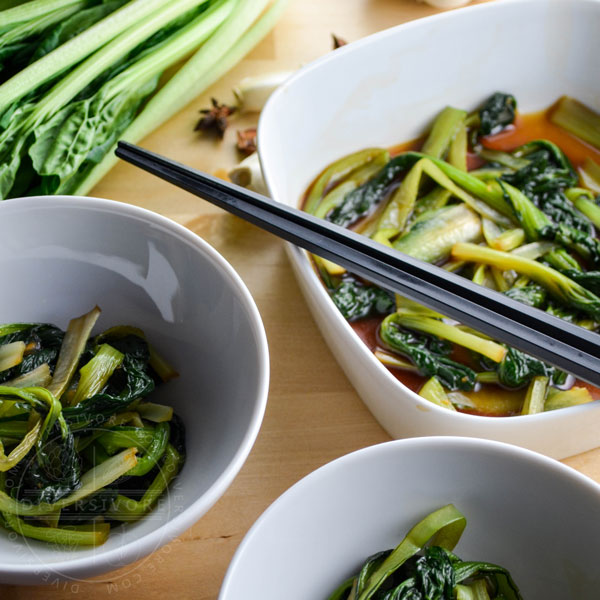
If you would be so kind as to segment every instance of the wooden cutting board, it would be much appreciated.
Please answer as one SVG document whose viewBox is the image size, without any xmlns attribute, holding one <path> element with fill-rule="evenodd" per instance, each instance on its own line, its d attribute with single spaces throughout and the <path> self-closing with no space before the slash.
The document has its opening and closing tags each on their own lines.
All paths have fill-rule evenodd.
<svg viewBox="0 0 600 600">
<path fill-rule="evenodd" d="M 181 223 L 213 245 L 239 273 L 254 296 L 266 328 L 271 354 L 271 381 L 268 405 L 262 429 L 246 464 L 226 494 L 198 523 L 170 544 L 137 563 L 88 581 L 61 581 L 49 579 L 46 586 L 18 587 L 0 585 L 1 600 L 57 600 L 78 596 L 90 600 L 102 598 L 202 600 L 215 600 L 232 555 L 250 526 L 277 497 L 299 479 L 325 463 L 354 450 L 390 439 L 364 406 L 335 361 L 313 321 L 291 271 L 281 241 L 191 195 L 125 164 L 119 164 L 90 194 L 122 201 L 148 208 Z M 229 168 L 241 160 L 235 148 L 236 130 L 256 124 L 257 115 L 236 116 L 222 141 L 204 138 L 194 131 L 200 108 L 208 107 L 211 96 L 225 102 L 233 101 L 232 89 L 244 76 L 296 68 L 332 50 L 332 32 L 350 42 L 393 25 L 439 12 L 414 0 L 293 0 L 273 32 L 230 73 L 142 142 L 145 147 L 208 172 Z M 600 482 L 600 449 L 563 461 Z"/>
</svg>

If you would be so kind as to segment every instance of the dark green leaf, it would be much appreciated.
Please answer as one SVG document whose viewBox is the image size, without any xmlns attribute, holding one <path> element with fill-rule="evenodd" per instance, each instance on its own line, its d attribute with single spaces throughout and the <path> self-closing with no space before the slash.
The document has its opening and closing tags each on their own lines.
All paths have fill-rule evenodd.
<svg viewBox="0 0 600 600">
<path fill-rule="evenodd" d="M 476 372 L 464 365 L 451 360 L 448 356 L 451 352 L 452 346 L 446 341 L 436 337 L 403 329 L 392 320 L 394 315 L 384 320 L 380 328 L 381 339 L 393 350 L 407 357 L 418 369 L 421 374 L 427 377 L 436 377 L 447 389 L 469 391 L 474 389 L 476 378 Z"/>
<path fill-rule="evenodd" d="M 376 286 L 364 284 L 352 276 L 347 276 L 342 281 L 335 289 L 331 291 L 331 298 L 346 320 L 352 321 L 369 316 L 389 314 L 395 310 L 395 301 L 392 294 Z"/>
<path fill-rule="evenodd" d="M 506 127 L 514 122 L 516 107 L 516 100 L 512 95 L 498 92 L 490 97 L 479 111 L 480 122 L 479 133 L 482 136 L 493 135 L 498 133 Z"/>
<path fill-rule="evenodd" d="M 360 218 L 369 214 L 384 200 L 392 186 L 402 173 L 414 165 L 421 156 L 415 153 L 403 153 L 391 159 L 384 168 L 370 180 L 346 195 L 342 203 L 329 213 L 326 218 L 333 223 L 346 227 L 354 223 Z"/>
</svg>

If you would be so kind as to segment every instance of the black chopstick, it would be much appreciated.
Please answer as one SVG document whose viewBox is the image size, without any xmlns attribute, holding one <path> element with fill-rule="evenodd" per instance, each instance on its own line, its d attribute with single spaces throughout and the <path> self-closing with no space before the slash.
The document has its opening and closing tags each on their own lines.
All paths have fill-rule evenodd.
<svg viewBox="0 0 600 600">
<path fill-rule="evenodd" d="M 474 329 L 525 352 L 594 385 L 600 386 L 600 335 L 521 303 L 460 276 L 393 250 L 358 234 L 230 183 L 180 164 L 126 142 L 118 142 L 117 156 L 262 228 L 319 256 L 333 261 L 365 279 L 420 303 Z"/>
</svg>

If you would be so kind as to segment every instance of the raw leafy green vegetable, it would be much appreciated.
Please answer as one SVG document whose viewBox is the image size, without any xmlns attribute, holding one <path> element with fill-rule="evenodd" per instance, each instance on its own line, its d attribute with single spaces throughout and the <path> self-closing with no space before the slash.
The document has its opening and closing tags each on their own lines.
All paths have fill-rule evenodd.
<svg viewBox="0 0 600 600">
<path fill-rule="evenodd" d="M 185 450 L 183 424 L 169 407 L 142 402 L 161 380 L 151 366 L 150 351 L 142 331 L 119 326 L 91 339 L 90 330 L 100 310 L 96 308 L 89 313 L 71 321 L 66 335 L 59 328 L 44 324 L 11 324 L 0 326 L 0 350 L 16 343 L 25 346 L 25 354 L 20 364 L 8 370 L 21 379 L 40 369 L 54 374 L 45 387 L 11 387 L 0 384 L 0 523 L 22 535 L 36 539 L 71 544 L 96 545 L 105 541 L 110 528 L 110 520 L 121 519 L 113 514 L 118 504 L 135 502 L 137 519 L 149 510 L 183 465 Z M 35 358 L 25 367 L 29 353 Z M 108 520 L 100 526 L 98 516 Z M 143 496 L 147 499 L 138 503 L 138 496 Z M 137 412 L 138 403 L 146 408 Z"/>
<path fill-rule="evenodd" d="M 0 64 L 10 70 L 0 68 L 0 199 L 24 195 L 85 193 L 115 161 L 110 154 L 119 138 L 137 140 L 170 116 L 247 53 L 272 26 L 287 0 L 274 0 L 269 10 L 264 12 L 269 0 L 173 0 L 169 2 L 158 0 L 33 0 L 18 7 L 0 11 Z M 185 59 L 189 61 L 158 90 L 158 81 L 168 69 Z"/>
</svg>

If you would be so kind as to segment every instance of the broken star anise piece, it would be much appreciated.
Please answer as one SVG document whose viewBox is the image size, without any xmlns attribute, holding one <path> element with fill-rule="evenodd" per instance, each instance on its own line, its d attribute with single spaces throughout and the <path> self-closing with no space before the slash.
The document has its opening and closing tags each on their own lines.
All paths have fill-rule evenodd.
<svg viewBox="0 0 600 600">
<path fill-rule="evenodd" d="M 228 117 L 232 115 L 237 109 L 235 106 L 229 106 L 224 104 L 220 104 L 215 98 L 211 98 L 212 107 L 208 109 L 203 109 L 199 112 L 204 115 L 197 123 L 194 130 L 197 131 L 201 131 L 214 132 L 222 139 L 228 124 Z"/>
<path fill-rule="evenodd" d="M 254 127 L 243 130 L 237 130 L 237 147 L 239 151 L 246 155 L 250 155 L 257 150 L 256 139 L 256 135 L 257 131 L 255 127 Z"/>
<path fill-rule="evenodd" d="M 343 46 L 347 44 L 346 40 L 332 33 L 333 47 L 334 50 Z"/>
</svg>

